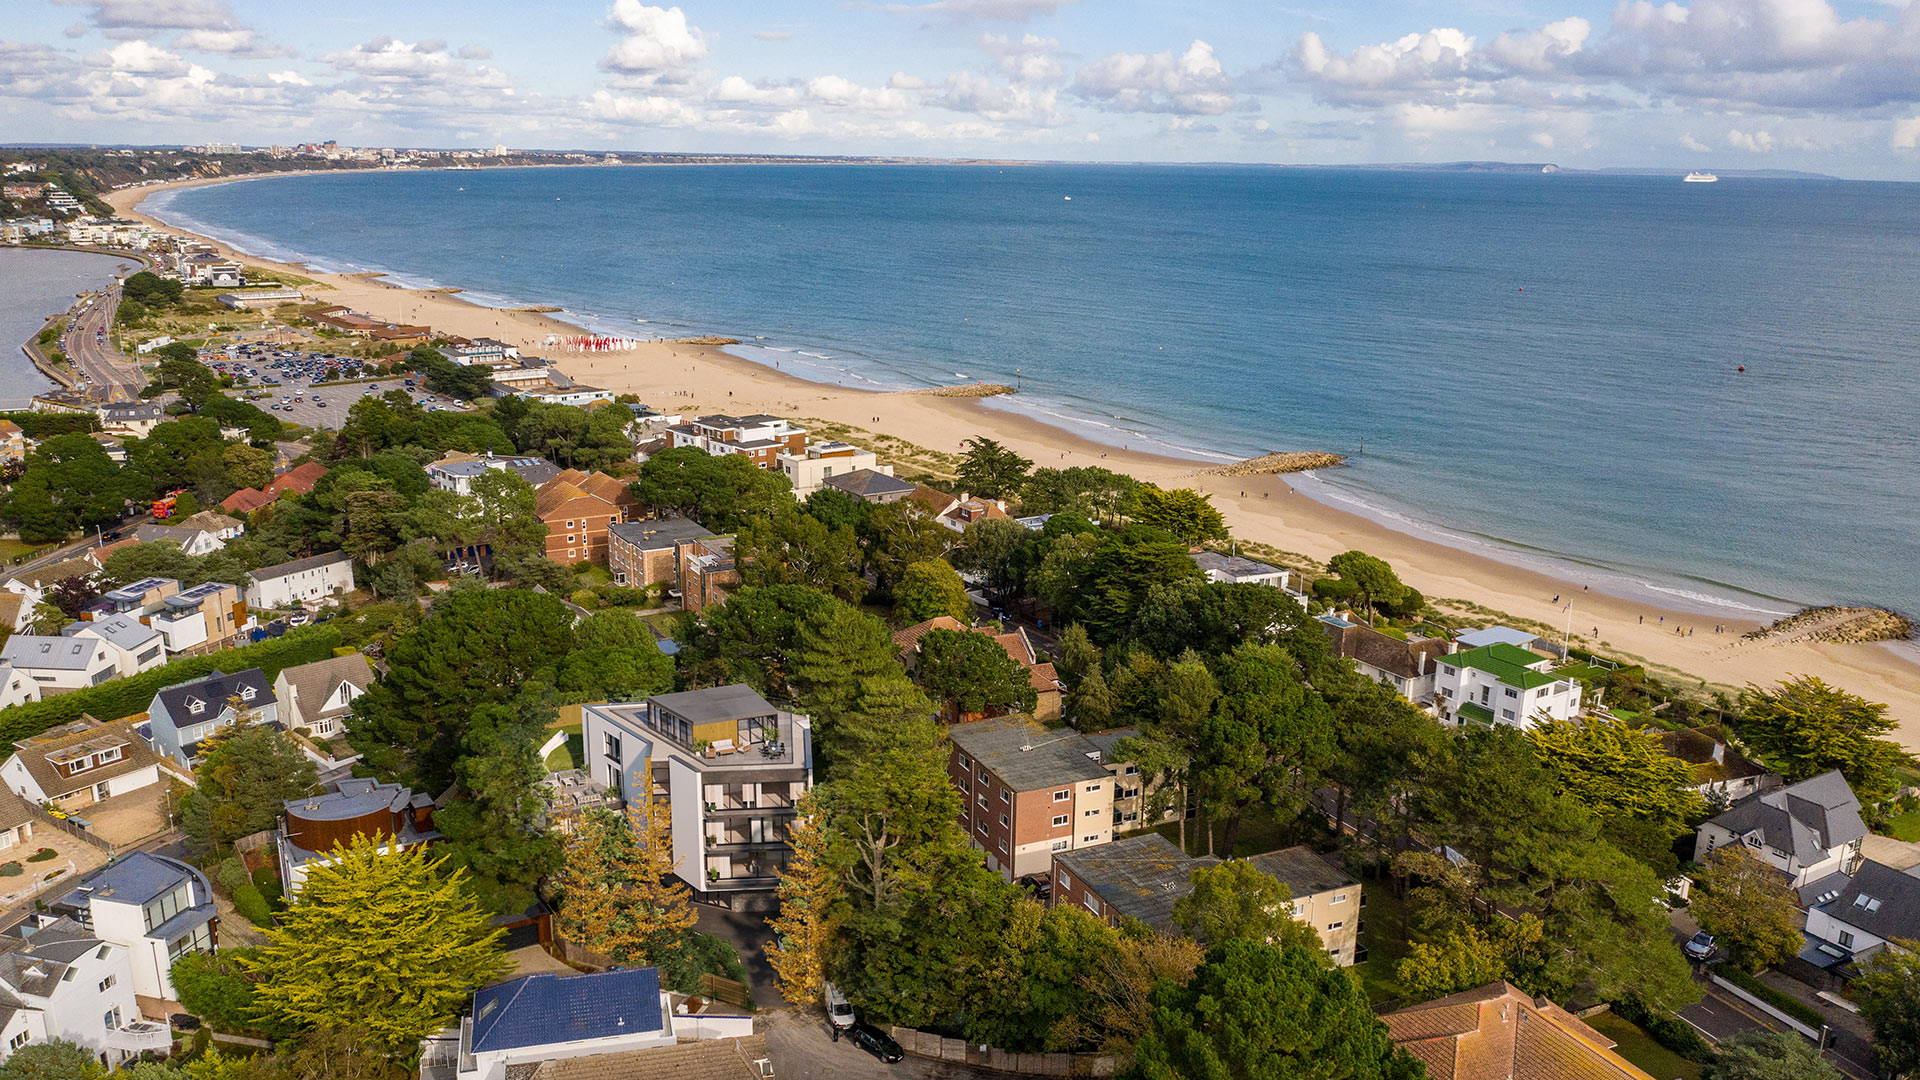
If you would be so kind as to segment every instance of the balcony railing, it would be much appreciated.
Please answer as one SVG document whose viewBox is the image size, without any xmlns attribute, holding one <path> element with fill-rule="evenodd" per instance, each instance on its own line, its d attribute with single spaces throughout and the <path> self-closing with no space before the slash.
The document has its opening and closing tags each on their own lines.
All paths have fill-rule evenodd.
<svg viewBox="0 0 1920 1080">
<path fill-rule="evenodd" d="M 130 1021 L 119 1028 L 110 1028 L 105 1031 L 105 1042 L 109 1048 L 135 1052 L 168 1049 L 172 1044 L 171 1030 L 167 1024 L 143 1020 Z"/>
</svg>

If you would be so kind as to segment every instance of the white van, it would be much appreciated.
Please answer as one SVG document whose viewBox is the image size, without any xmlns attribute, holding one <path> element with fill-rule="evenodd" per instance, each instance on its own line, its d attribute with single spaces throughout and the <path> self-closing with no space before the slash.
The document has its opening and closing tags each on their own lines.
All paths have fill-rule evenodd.
<svg viewBox="0 0 1920 1080">
<path fill-rule="evenodd" d="M 832 983 L 826 983 L 824 987 L 827 1016 L 836 1034 L 852 1028 L 856 1021 L 854 1010 L 850 1003 L 842 993 Z"/>
</svg>

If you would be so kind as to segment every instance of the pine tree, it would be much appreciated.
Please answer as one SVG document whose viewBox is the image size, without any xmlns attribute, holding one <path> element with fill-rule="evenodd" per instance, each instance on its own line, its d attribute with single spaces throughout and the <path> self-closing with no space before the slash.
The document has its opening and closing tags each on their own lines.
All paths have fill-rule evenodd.
<svg viewBox="0 0 1920 1080">
<path fill-rule="evenodd" d="M 443 861 L 421 846 L 384 854 L 386 840 L 360 835 L 349 845 L 337 846 L 326 861 L 313 863 L 298 900 L 266 935 L 268 944 L 245 965 L 262 978 L 255 995 L 262 1010 L 299 1028 L 363 1026 L 370 1039 L 395 1052 L 414 1047 L 425 1036 L 453 1022 L 473 993 L 511 969 L 498 945 L 501 934 L 472 900 L 462 872 L 440 873 Z"/>
<path fill-rule="evenodd" d="M 828 856 L 829 837 L 823 820 L 813 812 L 811 794 L 800 801 L 790 833 L 791 855 L 778 884 L 782 912 L 768 923 L 778 938 L 766 950 L 785 997 L 792 1002 L 818 1000 L 838 935 L 838 921 L 830 911 L 841 894 L 841 877 Z"/>
</svg>

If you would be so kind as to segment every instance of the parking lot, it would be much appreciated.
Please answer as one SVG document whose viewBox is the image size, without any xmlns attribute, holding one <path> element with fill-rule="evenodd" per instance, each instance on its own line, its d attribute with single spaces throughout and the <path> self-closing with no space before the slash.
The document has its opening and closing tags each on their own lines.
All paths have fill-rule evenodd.
<svg viewBox="0 0 1920 1080">
<path fill-rule="evenodd" d="M 342 426 L 347 409 L 364 396 L 400 390 L 429 410 L 463 410 L 465 406 L 418 388 L 407 388 L 404 375 L 369 379 L 373 369 L 360 359 L 309 349 L 278 348 L 259 344 L 238 344 L 219 349 L 202 350 L 201 360 L 211 368 L 236 380 L 235 390 L 254 405 L 305 427 L 336 429 Z"/>
<path fill-rule="evenodd" d="M 401 376 L 370 383 L 351 383 L 310 388 L 305 384 L 289 383 L 279 387 L 265 388 L 272 391 L 271 398 L 261 398 L 251 403 L 289 422 L 315 428 L 338 429 L 343 425 L 348 409 L 364 396 L 377 396 L 396 390 L 404 392 L 424 408 L 460 412 L 467 407 L 456 401 L 417 388 L 407 389 Z"/>
</svg>

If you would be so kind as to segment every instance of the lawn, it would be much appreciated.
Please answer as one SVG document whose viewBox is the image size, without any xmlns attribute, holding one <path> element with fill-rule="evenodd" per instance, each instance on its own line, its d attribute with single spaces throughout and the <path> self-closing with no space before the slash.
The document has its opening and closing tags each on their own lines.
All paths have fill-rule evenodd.
<svg viewBox="0 0 1920 1080">
<path fill-rule="evenodd" d="M 1649 1034 L 1639 1027 L 1607 1010 L 1584 1019 L 1587 1024 L 1616 1042 L 1615 1052 L 1654 1077 L 1682 1080 L 1699 1080 L 1703 1073 L 1703 1066 L 1680 1056 L 1655 1042 Z"/>
<path fill-rule="evenodd" d="M 584 759 L 582 734 L 576 731 L 567 736 L 565 743 L 550 753 L 545 760 L 545 768 L 550 772 L 580 768 Z"/>
<path fill-rule="evenodd" d="M 1408 943 L 1400 937 L 1403 900 L 1393 894 L 1390 884 L 1384 879 L 1372 879 L 1363 883 L 1364 910 L 1358 941 L 1367 950 L 1368 958 L 1350 969 L 1373 1006 L 1404 999 L 1407 995 L 1396 979 L 1396 968 L 1408 951 Z"/>
<path fill-rule="evenodd" d="M 44 545 L 29 544 L 17 539 L 0 539 L 0 563 L 11 563 L 33 553 L 44 549 Z"/>
<path fill-rule="evenodd" d="M 1886 833 L 1902 841 L 1920 842 L 1920 809 L 1894 817 L 1887 826 Z"/>
</svg>

